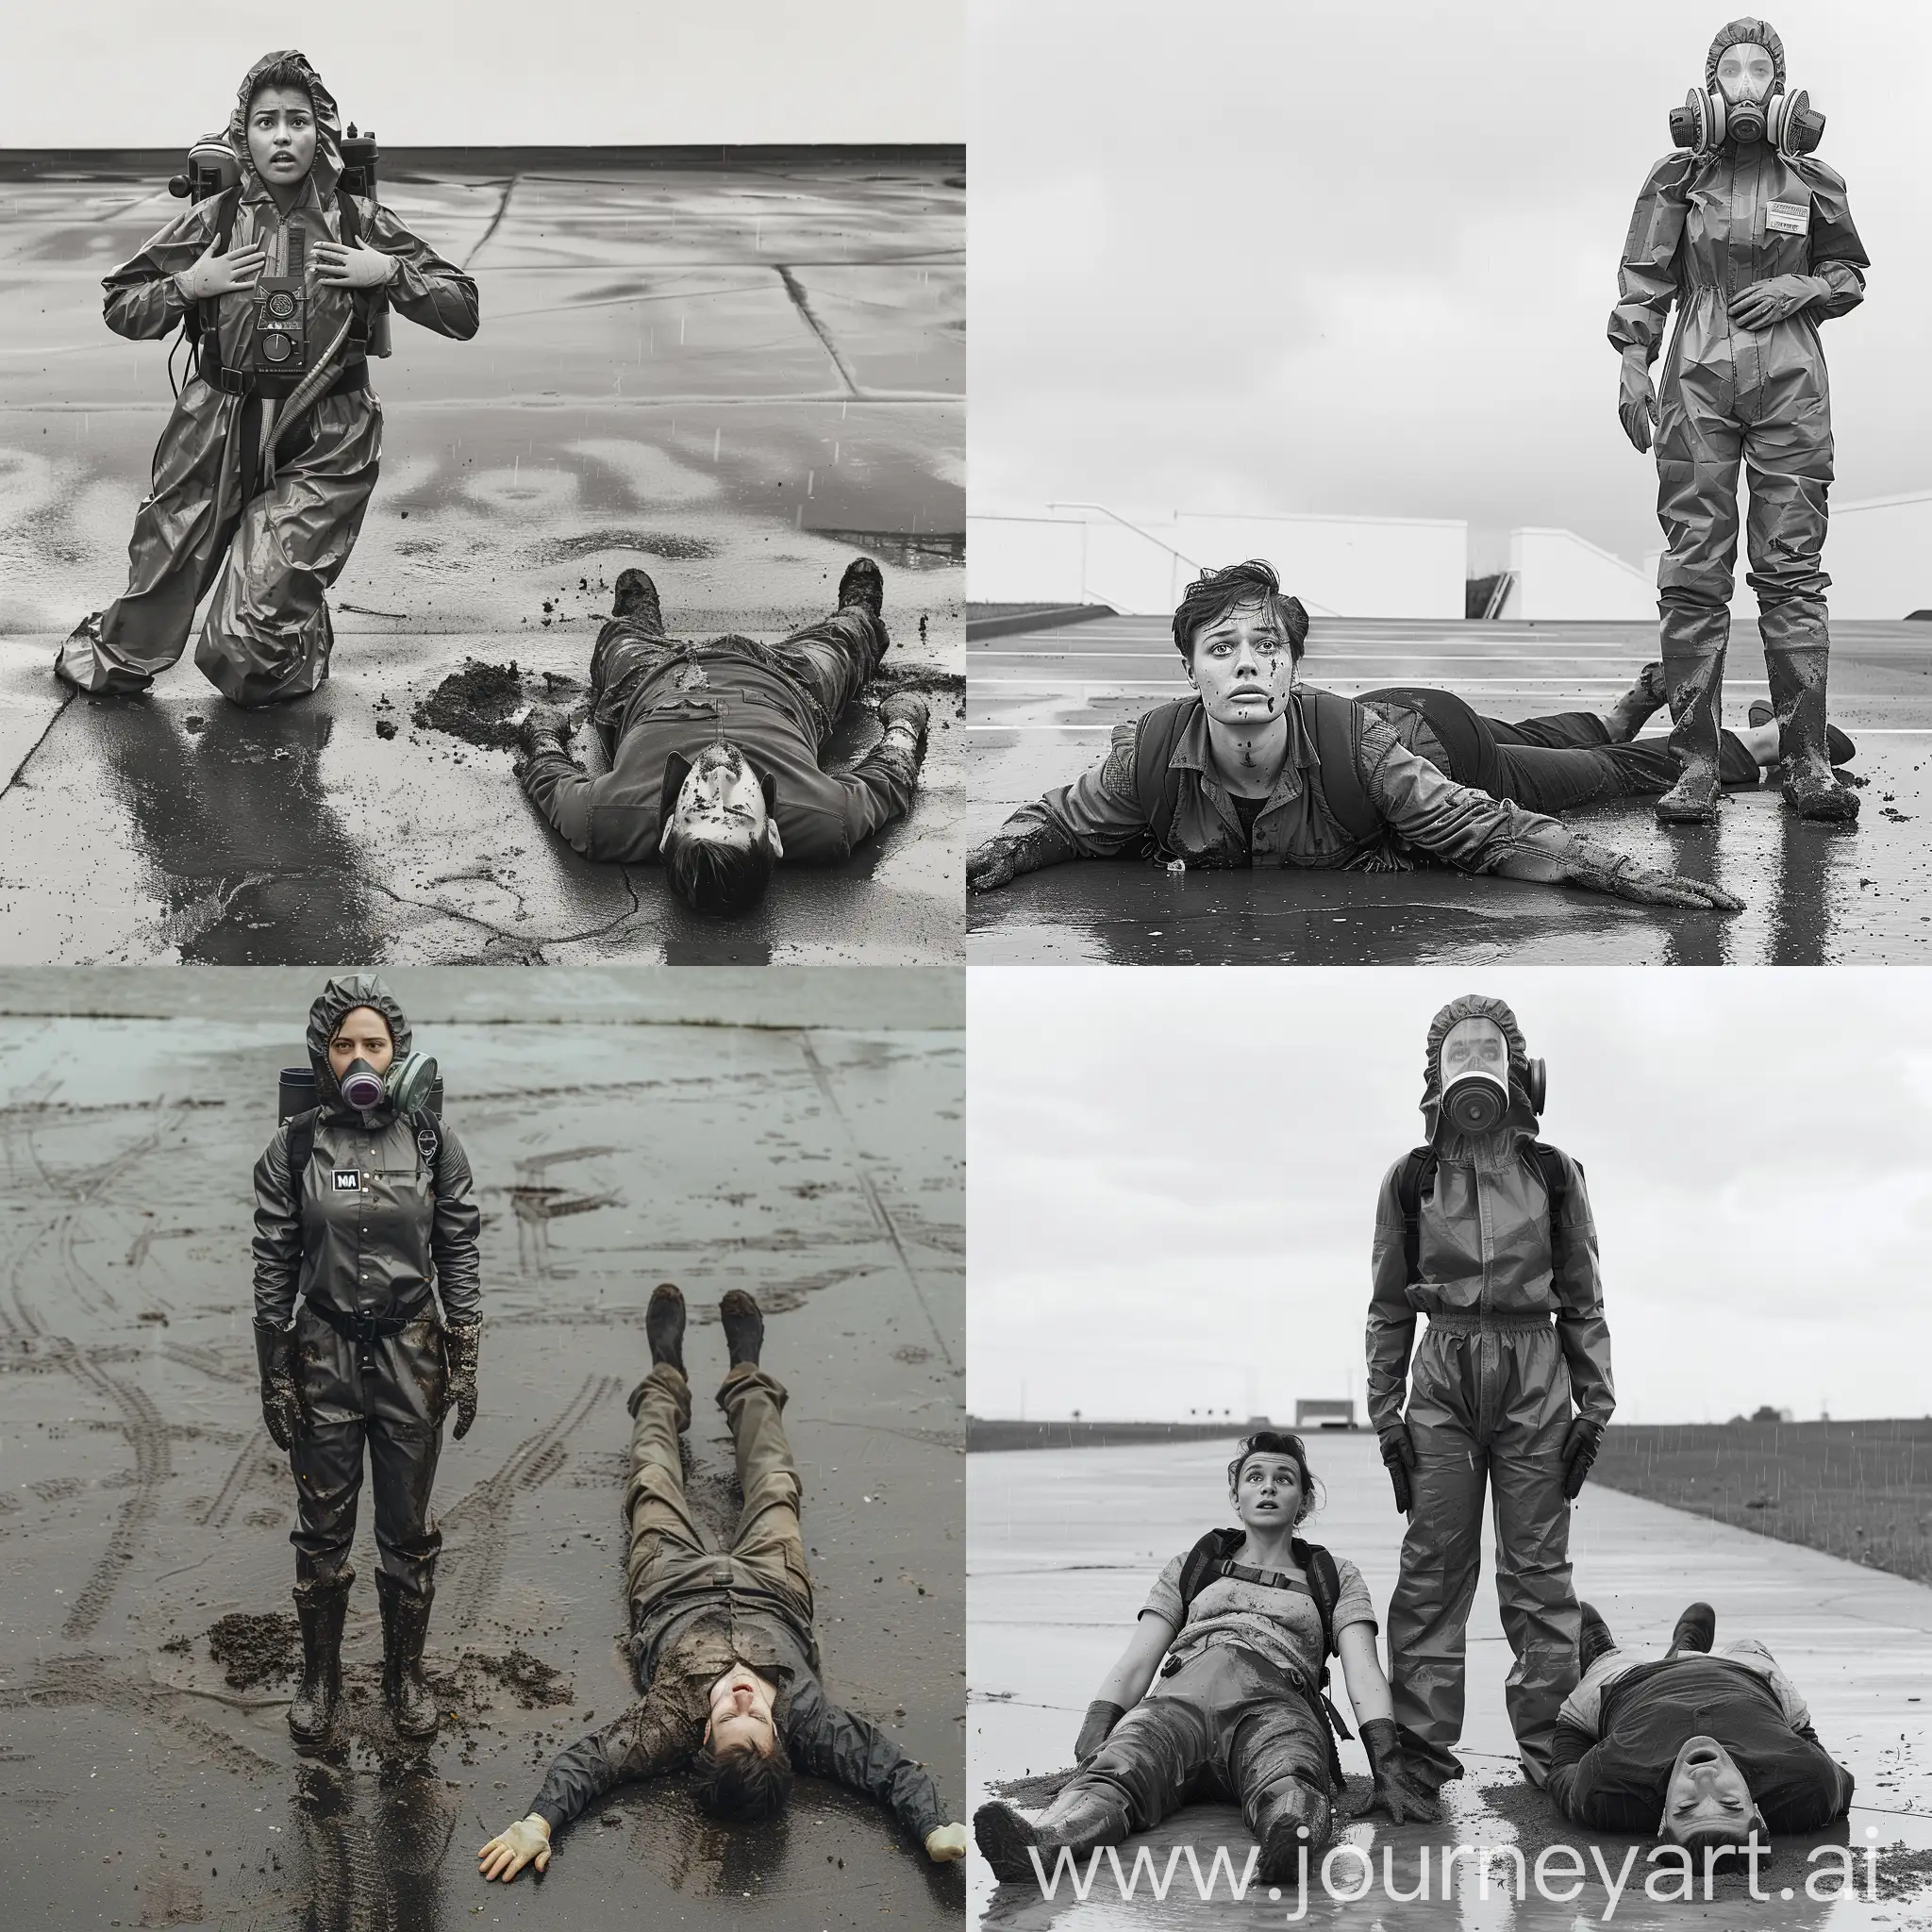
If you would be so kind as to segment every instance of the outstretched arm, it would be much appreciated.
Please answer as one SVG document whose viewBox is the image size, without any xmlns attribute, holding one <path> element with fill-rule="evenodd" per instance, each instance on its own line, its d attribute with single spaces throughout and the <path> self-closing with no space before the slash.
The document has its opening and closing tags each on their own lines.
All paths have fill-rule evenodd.
<svg viewBox="0 0 1932 1932">
<path fill-rule="evenodd" d="M 993 836 L 974 848 L 967 859 L 967 884 L 974 892 L 998 890 L 1020 874 L 1077 858 L 1112 858 L 1137 844 L 1148 828 L 1139 803 L 1135 784 L 1136 723 L 1116 725 L 1105 762 L 1069 785 L 1051 791 L 1037 801 L 1015 810 Z"/>
<path fill-rule="evenodd" d="M 842 780 L 847 794 L 843 826 L 849 851 L 910 810 L 926 748 L 929 708 L 925 698 L 911 691 L 888 694 L 879 707 L 883 734 Z"/>
<path fill-rule="evenodd" d="M 942 1838 L 937 1851 L 927 1841 L 948 1825 L 945 1811 L 931 1775 L 876 1726 L 826 1700 L 815 1679 L 802 1679 L 793 1696 L 788 1721 L 786 1746 L 796 1769 L 839 1783 L 891 1809 L 904 1831 L 940 1862 L 951 1860 L 950 1840 Z"/>
<path fill-rule="evenodd" d="M 518 754 L 513 768 L 526 793 L 557 833 L 581 856 L 600 862 L 650 863 L 658 859 L 659 799 L 656 786 L 640 788 L 635 776 L 610 772 L 592 778 L 569 751 L 570 723 L 560 708 L 536 705 L 517 731 Z"/>
<path fill-rule="evenodd" d="M 479 1871 L 484 1879 L 512 1880 L 526 1864 L 535 1863 L 540 1873 L 547 1867 L 553 1831 L 581 1814 L 620 1782 L 649 1777 L 673 1771 L 691 1757 L 702 1738 L 702 1724 L 677 1712 L 655 1690 L 610 1724 L 576 1742 L 555 1760 L 528 1813 L 479 1848 Z"/>
</svg>

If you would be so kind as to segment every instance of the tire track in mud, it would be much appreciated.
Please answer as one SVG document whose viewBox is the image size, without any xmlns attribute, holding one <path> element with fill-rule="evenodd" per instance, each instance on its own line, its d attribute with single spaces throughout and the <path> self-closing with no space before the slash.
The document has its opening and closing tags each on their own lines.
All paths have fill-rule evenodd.
<svg viewBox="0 0 1932 1932">
<path fill-rule="evenodd" d="M 246 1487 L 248 1478 L 268 1439 L 264 1425 L 258 1424 L 245 1441 L 215 1498 L 207 1507 L 200 1518 L 201 1527 L 218 1530 L 225 1527 Z"/>
<path fill-rule="evenodd" d="M 587 1376 L 576 1392 L 551 1422 L 518 1444 L 496 1472 L 466 1493 L 440 1522 L 446 1538 L 452 1529 L 461 1533 L 462 1542 L 453 1550 L 446 1547 L 439 1565 L 439 1595 L 445 1598 L 452 1632 L 466 1632 L 493 1598 L 501 1583 L 506 1555 L 505 1542 L 517 1491 L 532 1490 L 559 1473 L 566 1459 L 565 1443 L 599 1406 L 623 1387 L 617 1376 L 597 1374 Z"/>
<path fill-rule="evenodd" d="M 135 1454 L 134 1490 L 121 1506 L 106 1547 L 73 1605 L 61 1630 L 70 1641 L 91 1635 L 101 1620 L 151 1521 L 158 1512 L 161 1486 L 173 1474 L 171 1429 L 144 1390 L 108 1374 L 75 1353 L 69 1361 L 72 1372 L 97 1393 L 104 1394 L 121 1409 L 124 1431 Z"/>
<path fill-rule="evenodd" d="M 83 1652 L 43 1660 L 26 1684 L 0 1689 L 0 1709 L 40 1707 L 84 1707 L 164 1725 L 171 1731 L 193 1740 L 216 1762 L 251 1779 L 258 1779 L 264 1771 L 279 1774 L 283 1768 L 276 1761 L 223 1730 L 180 1709 L 182 1693 L 166 1685 L 135 1676 L 106 1654 Z"/>
</svg>

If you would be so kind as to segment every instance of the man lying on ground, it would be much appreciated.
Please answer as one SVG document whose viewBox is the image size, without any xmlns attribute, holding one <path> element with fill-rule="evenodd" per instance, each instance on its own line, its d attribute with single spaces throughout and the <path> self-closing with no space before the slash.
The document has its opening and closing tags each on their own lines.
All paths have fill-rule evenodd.
<svg viewBox="0 0 1932 1932">
<path fill-rule="evenodd" d="M 1712 1656 L 1717 1616 L 1709 1605 L 1695 1602 L 1679 1617 L 1666 1656 L 1647 1661 L 1619 1648 L 1600 1614 L 1588 1603 L 1581 1606 L 1580 1681 L 1558 1713 L 1547 1789 L 1568 1821 L 1590 1829 L 1658 1835 L 1680 1846 L 1743 1845 L 1754 1835 L 1816 1831 L 1847 1811 L 1854 1790 L 1853 1775 L 1828 1755 L 1816 1737 L 1804 1699 L 1757 1640 L 1741 1637 Z"/>
<path fill-rule="evenodd" d="M 1461 784 L 1405 747 L 1390 724 L 1367 707 L 1296 683 L 1308 621 L 1300 601 L 1281 594 L 1273 568 L 1256 560 L 1202 574 L 1176 609 L 1173 630 L 1197 695 L 1158 708 L 1118 730 L 1103 765 L 1016 812 L 968 858 L 968 887 L 982 891 L 1004 886 L 1019 874 L 1076 858 L 1108 858 L 1137 850 L 1191 866 L 1402 870 L 1417 850 L 1463 871 L 1581 887 L 1652 905 L 1739 911 L 1741 903 L 1718 886 L 1653 869 L 1552 819 Z"/>
<path fill-rule="evenodd" d="M 781 1420 L 787 1390 L 759 1367 L 763 1320 L 751 1295 L 734 1289 L 719 1304 L 731 1366 L 716 1396 L 732 1434 L 743 1505 L 730 1552 L 711 1551 L 688 1510 L 678 1442 L 691 1417 L 682 1354 L 686 1305 L 675 1285 L 655 1290 L 645 1318 L 653 1366 L 632 1395 L 631 1474 L 626 1491 L 631 1652 L 643 1700 L 557 1757 L 529 1812 L 480 1849 L 481 1875 L 509 1881 L 528 1863 L 547 1869 L 553 1831 L 595 1805 L 617 1784 L 691 1767 L 700 1807 L 720 1818 L 758 1824 L 776 1817 L 788 1800 L 794 1769 L 837 1781 L 886 1807 L 936 1863 L 964 1857 L 965 1825 L 949 1822 L 931 1776 L 874 1725 L 827 1701 L 820 1685 L 812 1590 L 800 1526 L 801 1484 Z"/>
<path fill-rule="evenodd" d="M 592 778 L 571 758 L 569 717 L 556 707 L 535 706 L 519 729 L 518 777 L 553 827 L 585 858 L 625 864 L 662 859 L 673 887 L 696 911 L 741 914 L 762 898 L 775 863 L 838 864 L 878 829 L 908 812 L 925 748 L 928 707 L 921 695 L 896 691 L 879 705 L 884 734 L 850 774 L 826 773 L 819 760 L 840 719 L 876 671 L 890 641 L 881 616 L 884 579 L 876 565 L 863 557 L 846 568 L 834 614 L 770 646 L 738 635 L 693 642 L 666 636 L 657 587 L 643 571 L 625 569 L 591 659 L 591 714 L 608 770 Z"/>
</svg>

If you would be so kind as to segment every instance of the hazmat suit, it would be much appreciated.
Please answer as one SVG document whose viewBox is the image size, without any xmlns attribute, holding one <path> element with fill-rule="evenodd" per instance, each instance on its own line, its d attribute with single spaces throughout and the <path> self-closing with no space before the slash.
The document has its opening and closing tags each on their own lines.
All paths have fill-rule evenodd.
<svg viewBox="0 0 1932 1932">
<path fill-rule="evenodd" d="M 91 694 L 138 693 L 181 657 L 198 603 L 214 590 L 195 654 L 196 666 L 234 703 L 254 708 L 311 692 L 325 679 L 334 638 L 325 594 L 346 565 L 379 471 L 382 407 L 368 384 L 367 348 L 372 292 L 316 279 L 312 258 L 318 244 L 342 242 L 341 123 L 334 99 L 299 52 L 267 55 L 243 79 L 226 132 L 241 165 L 240 188 L 193 203 L 106 279 L 106 322 L 133 341 L 162 339 L 195 311 L 211 324 L 155 454 L 151 488 L 136 515 L 126 591 L 108 610 L 87 617 L 60 649 L 56 675 Z M 232 211 L 228 253 L 259 246 L 268 277 L 287 274 L 293 230 L 302 233 L 308 339 L 319 396 L 305 408 L 297 377 L 256 372 L 257 293 L 245 287 L 190 304 L 176 277 L 192 275 Z M 377 201 L 353 197 L 360 243 L 395 264 L 381 293 L 389 306 L 436 332 L 467 341 L 478 327 L 476 284 L 420 241 Z M 315 159 L 286 218 L 251 161 L 245 125 L 259 76 L 277 65 L 302 73 L 315 110 Z"/>
<path fill-rule="evenodd" d="M 1408 1523 L 1388 1619 L 1391 1686 L 1410 1764 L 1439 1780 L 1461 1775 L 1454 1752 L 1464 1716 L 1465 1626 L 1477 1581 L 1485 1490 L 1494 1501 L 1496 1581 L 1503 1625 L 1515 1659 L 1506 1680 L 1506 1704 L 1525 1773 L 1540 1787 L 1547 1774 L 1557 1714 L 1576 1679 L 1579 1612 L 1568 1555 L 1568 1508 L 1614 1407 L 1608 1329 L 1604 1315 L 1593 1224 L 1582 1171 L 1566 1154 L 1536 1146 L 1530 1064 L 1518 1023 L 1503 1001 L 1468 995 L 1438 1013 L 1428 1034 L 1424 1110 L 1431 1143 L 1417 1176 L 1413 1272 L 1402 1186 L 1409 1157 L 1390 1170 L 1377 1201 L 1367 1344 L 1369 1411 Z M 1493 1131 L 1461 1132 L 1444 1106 L 1443 1043 L 1465 1022 L 1491 1022 L 1507 1044 L 1507 1099 Z M 1554 1216 L 1544 1161 L 1561 1188 L 1560 1214 Z M 1429 1322 L 1410 1359 L 1418 1312 Z"/>
<path fill-rule="evenodd" d="M 1791 152 L 1789 139 L 1721 142 L 1657 161 L 1638 198 L 1623 257 L 1607 337 L 1624 357 L 1620 416 L 1635 446 L 1649 449 L 1654 419 L 1660 524 L 1668 545 L 1658 576 L 1660 636 L 1682 779 L 1657 807 L 1665 820 L 1708 820 L 1716 815 L 1722 690 L 1739 526 L 1738 471 L 1741 459 L 1751 497 L 1745 536 L 1774 708 L 1789 775 L 1784 797 L 1806 818 L 1851 820 L 1858 800 L 1833 779 L 1826 747 L 1827 577 L 1821 566 L 1834 462 L 1828 384 L 1819 327 L 1861 302 L 1868 258 L 1849 212 L 1844 179 L 1812 154 Z M 1770 58 L 1774 96 L 1785 88 L 1784 48 L 1768 24 L 1745 17 L 1720 31 L 1706 61 L 1706 89 L 1716 90 L 1726 49 L 1760 47 Z M 1650 376 L 1674 303 L 1679 311 L 1657 391 Z"/>
<path fill-rule="evenodd" d="M 457 1408 L 458 1438 L 474 1417 L 479 1312 L 478 1214 L 466 1156 L 451 1126 L 424 1113 L 399 1114 L 389 1101 L 362 1111 L 345 1102 L 329 1059 L 329 1044 L 345 1015 L 367 1007 L 386 1020 L 397 1060 L 408 1055 L 412 1033 L 403 1010 L 378 977 L 359 974 L 330 981 L 310 1009 L 306 1044 L 323 1101 L 315 1113 L 283 1122 L 255 1169 L 255 1318 L 267 1425 L 289 1451 L 297 1487 L 296 1599 L 304 1643 L 304 1680 L 290 1715 L 299 1743 L 325 1740 L 340 1693 L 340 1645 L 365 1446 L 372 1474 L 387 1697 L 405 1735 L 434 1735 L 435 1716 L 419 1673 L 441 1539 L 429 1509 L 445 1411 Z M 308 1122 L 310 1156 L 298 1174 L 290 1157 Z"/>
</svg>

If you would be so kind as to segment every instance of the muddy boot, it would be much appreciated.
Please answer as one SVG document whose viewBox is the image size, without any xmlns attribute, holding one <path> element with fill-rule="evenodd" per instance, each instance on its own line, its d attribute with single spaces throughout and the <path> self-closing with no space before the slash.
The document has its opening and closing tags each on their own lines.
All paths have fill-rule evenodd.
<svg viewBox="0 0 1932 1932">
<path fill-rule="evenodd" d="M 647 634 L 660 638 L 665 636 L 658 591 L 652 578 L 641 570 L 627 568 L 620 574 L 614 590 L 612 616 L 630 620 Z"/>
<path fill-rule="evenodd" d="M 1678 1617 L 1672 1637 L 1671 1655 L 1690 1652 L 1709 1654 L 1714 1641 L 1716 1618 L 1714 1608 L 1706 1603 L 1696 1602 L 1689 1606 Z"/>
<path fill-rule="evenodd" d="M 1605 1621 L 1593 1606 L 1584 1601 L 1580 1606 L 1580 1629 L 1578 1648 L 1578 1673 L 1587 1673 L 1601 1656 L 1615 1648 L 1614 1640 Z"/>
<path fill-rule="evenodd" d="M 426 1742 L 435 1740 L 440 1723 L 434 1700 L 422 1674 L 422 1655 L 434 1592 L 420 1595 L 407 1591 L 386 1573 L 378 1573 L 376 1579 L 384 1638 L 383 1693 L 396 1733 L 410 1742 Z"/>
<path fill-rule="evenodd" d="M 1851 823 L 1858 816 L 1859 801 L 1856 793 L 1839 783 L 1831 770 L 1826 724 L 1828 642 L 1822 616 L 1789 604 L 1759 612 L 1771 701 L 1779 730 L 1781 754 L 1786 773 L 1782 797 L 1803 819 L 1830 823 Z"/>
<path fill-rule="evenodd" d="M 1657 819 L 1665 824 L 1713 824 L 1718 819 L 1722 772 L 1716 763 L 1699 759 L 1684 764 L 1678 782 L 1658 799 L 1655 808 Z"/>
<path fill-rule="evenodd" d="M 882 574 L 877 564 L 868 558 L 860 557 L 852 562 L 842 575 L 838 592 L 838 608 L 858 606 L 866 608 L 875 617 L 881 615 L 884 589 Z"/>
<path fill-rule="evenodd" d="M 1666 603 L 1659 619 L 1662 659 L 1674 725 L 1668 744 L 1681 771 L 1677 783 L 1657 800 L 1655 809 L 1658 821 L 1668 824 L 1716 823 L 1721 796 L 1720 713 L 1729 619 L 1727 610 L 1700 605 L 1681 606 Z"/>
<path fill-rule="evenodd" d="M 1007 1800 L 993 1800 L 983 1806 L 974 1814 L 974 1838 L 981 1855 L 1002 1881 L 1033 1876 L 1029 1849 L 1039 1850 L 1042 1869 L 1051 1879 L 1057 1851 L 1064 1845 L 1077 1856 L 1096 1847 L 1124 1841 L 1129 1830 L 1125 1806 L 1120 1796 L 1108 1788 L 1077 1778 L 1064 1787 L 1043 1812 L 1032 1816 Z"/>
<path fill-rule="evenodd" d="M 1661 660 L 1653 660 L 1643 666 L 1631 689 L 1617 700 L 1607 714 L 1616 741 L 1627 742 L 1634 739 L 1644 724 L 1668 702 L 1668 688 Z"/>
<path fill-rule="evenodd" d="M 686 1306 L 680 1291 L 675 1284 L 661 1283 L 654 1291 L 647 1307 L 645 1326 L 652 1362 L 670 1366 L 684 1374 L 682 1344 L 686 1322 Z"/>
<path fill-rule="evenodd" d="M 1301 1852 L 1306 1848 L 1311 1872 L 1319 1870 L 1321 1857 L 1333 1837 L 1334 1822 L 1332 1801 L 1296 1779 L 1271 1806 L 1257 1833 L 1260 1850 L 1256 1875 L 1262 1882 L 1276 1884 L 1299 1879 Z"/>
<path fill-rule="evenodd" d="M 1822 756 L 1802 760 L 1793 768 L 1782 789 L 1783 799 L 1802 819 L 1829 823 L 1850 823 L 1857 820 L 1860 802 L 1857 794 L 1838 782 Z"/>
<path fill-rule="evenodd" d="M 732 1290 L 720 1302 L 720 1318 L 727 1344 L 731 1366 L 758 1365 L 764 1331 L 761 1314 L 753 1297 L 743 1290 Z"/>
<path fill-rule="evenodd" d="M 316 1582 L 297 1585 L 293 1593 L 302 1641 L 302 1675 L 288 1713 L 288 1725 L 298 1752 L 321 1752 L 330 1743 L 341 1696 L 341 1647 L 348 1595 L 355 1573 L 349 1569 Z"/>
</svg>

